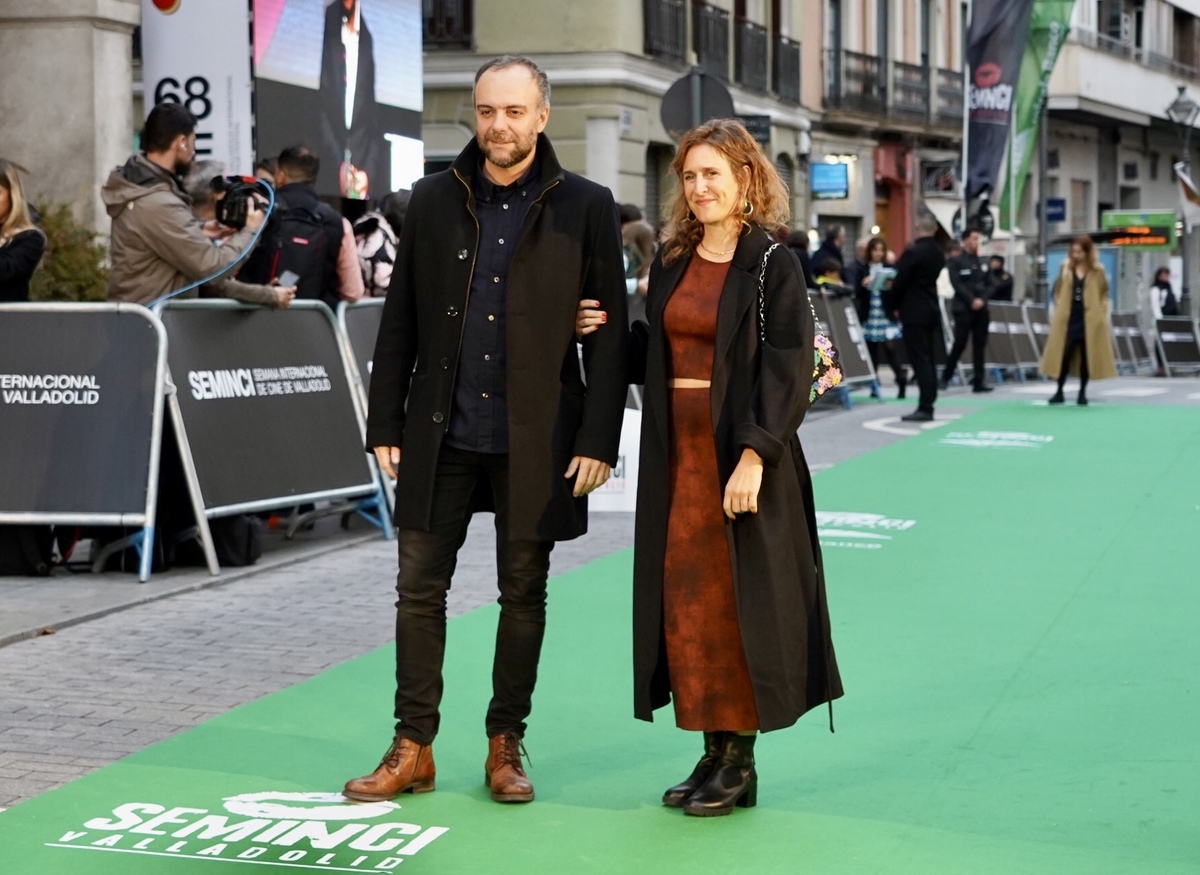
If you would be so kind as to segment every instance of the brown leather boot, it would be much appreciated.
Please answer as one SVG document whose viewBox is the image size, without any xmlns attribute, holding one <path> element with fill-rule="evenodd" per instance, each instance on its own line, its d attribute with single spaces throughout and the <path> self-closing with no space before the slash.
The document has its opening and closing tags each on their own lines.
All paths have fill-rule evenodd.
<svg viewBox="0 0 1200 875">
<path fill-rule="evenodd" d="M 521 737 L 514 732 L 509 731 L 489 738 L 489 752 L 485 765 L 485 784 L 489 789 L 492 800 L 500 802 L 528 802 L 534 800 L 534 789 L 521 764 L 521 757 L 524 752 Z"/>
<path fill-rule="evenodd" d="M 419 793 L 429 792 L 435 790 L 435 769 L 431 746 L 425 746 L 402 736 L 396 736 L 377 769 L 369 775 L 347 781 L 342 794 L 348 799 L 369 802 L 389 800 L 404 792 Z"/>
</svg>

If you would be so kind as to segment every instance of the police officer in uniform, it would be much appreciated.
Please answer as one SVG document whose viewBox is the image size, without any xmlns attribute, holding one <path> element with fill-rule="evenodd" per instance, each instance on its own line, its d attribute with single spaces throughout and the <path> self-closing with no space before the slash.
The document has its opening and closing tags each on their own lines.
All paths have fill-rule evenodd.
<svg viewBox="0 0 1200 875">
<path fill-rule="evenodd" d="M 954 291 L 953 303 L 954 343 L 946 362 L 939 388 L 946 388 L 969 339 L 973 348 L 973 391 L 977 393 L 990 392 L 994 388 L 986 384 L 984 363 L 990 317 L 987 302 L 993 290 L 994 279 L 987 262 L 979 255 L 980 233 L 975 229 L 968 229 L 962 236 L 962 252 L 948 260 L 946 266 Z"/>
</svg>

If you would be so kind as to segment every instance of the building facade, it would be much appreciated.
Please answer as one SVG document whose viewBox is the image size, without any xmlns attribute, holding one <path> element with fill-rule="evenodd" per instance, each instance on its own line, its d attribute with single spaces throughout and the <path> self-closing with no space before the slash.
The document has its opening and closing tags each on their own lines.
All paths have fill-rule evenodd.
<svg viewBox="0 0 1200 875">
<path fill-rule="evenodd" d="M 107 229 L 108 221 L 100 196 L 100 182 L 129 155 L 133 122 L 132 95 L 131 35 L 140 18 L 139 0 L 48 0 L 36 3 L 0 2 L 0 155 L 28 168 L 26 182 L 31 198 L 42 205 L 64 203 L 73 207 L 76 218 L 92 228 Z"/>
<path fill-rule="evenodd" d="M 669 88 L 695 65 L 728 88 L 737 114 L 757 118 L 762 142 L 793 191 L 793 215 L 799 218 L 807 214 L 807 201 L 799 166 L 809 151 L 810 112 L 801 105 L 801 36 L 818 37 L 804 11 L 812 5 L 802 0 L 612 0 L 602 3 L 564 3 L 557 0 L 432 0 L 425 4 L 425 103 L 423 133 L 428 170 L 444 169 L 473 135 L 474 118 L 471 91 L 475 72 L 485 59 L 502 54 L 529 54 L 546 70 L 552 85 L 552 111 L 547 131 L 564 166 L 609 187 L 619 202 L 637 204 L 652 220 L 661 216 L 661 205 L 669 192 L 674 143 L 662 121 L 662 101 Z"/>
<path fill-rule="evenodd" d="M 823 0 L 807 3 L 820 49 L 804 52 L 804 103 L 819 110 L 814 114 L 810 165 L 845 163 L 850 184 L 846 199 L 814 199 L 809 219 L 815 227 L 835 222 L 845 224 L 850 241 L 877 233 L 898 253 L 912 237 L 912 223 L 926 196 L 953 196 L 963 128 L 963 33 L 966 4 L 949 0 Z"/>
<path fill-rule="evenodd" d="M 1182 131 L 1168 116 L 1167 109 L 1184 85 L 1194 100 L 1200 101 L 1200 2 L 1189 0 L 1096 0 L 1076 3 L 1068 36 L 1050 81 L 1048 143 L 1046 160 L 1047 196 L 1066 200 L 1064 221 L 1047 223 L 1052 237 L 1100 228 L 1102 212 L 1113 209 L 1177 211 L 1181 198 L 1171 170 L 1176 162 L 1187 159 L 1195 169 L 1195 140 L 1185 155 Z M 1138 290 L 1151 284 L 1154 268 L 1167 263 L 1167 253 L 1128 253 L 1120 259 L 1116 283 L 1118 307 L 1136 307 Z M 1022 229 L 1037 228 L 1036 185 L 1027 185 L 1019 219 Z M 1191 276 L 1196 277 L 1195 246 L 1189 243 L 1186 254 Z"/>
</svg>

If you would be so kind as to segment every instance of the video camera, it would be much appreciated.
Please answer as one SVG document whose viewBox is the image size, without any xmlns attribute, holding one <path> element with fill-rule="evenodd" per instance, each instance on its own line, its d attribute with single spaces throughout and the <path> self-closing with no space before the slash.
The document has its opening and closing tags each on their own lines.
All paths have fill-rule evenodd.
<svg viewBox="0 0 1200 875">
<path fill-rule="evenodd" d="M 255 177 L 241 176 L 217 176 L 211 182 L 212 190 L 219 195 L 216 205 L 216 220 L 222 224 L 239 230 L 245 227 L 247 218 L 249 200 L 256 195 L 264 196 L 269 200 L 270 190 L 266 182 Z"/>
</svg>

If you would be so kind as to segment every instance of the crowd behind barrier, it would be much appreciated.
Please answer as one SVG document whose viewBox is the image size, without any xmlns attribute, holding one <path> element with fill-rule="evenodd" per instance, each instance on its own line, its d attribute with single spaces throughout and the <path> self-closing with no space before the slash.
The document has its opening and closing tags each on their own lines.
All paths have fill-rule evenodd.
<svg viewBox="0 0 1200 875">
<path fill-rule="evenodd" d="M 392 538 L 390 511 L 376 462 L 364 452 L 365 408 L 357 388 L 350 342 L 324 303 L 306 300 L 278 313 L 225 300 L 171 302 L 153 311 L 131 304 L 0 304 L 0 524 L 138 526 L 128 543 L 138 551 L 138 579 L 150 579 L 155 533 L 161 452 L 177 454 L 187 495 L 174 497 L 189 503 L 206 564 L 214 575 L 219 569 L 209 522 L 219 518 L 331 500 L 337 512 L 355 510 Z"/>
</svg>

